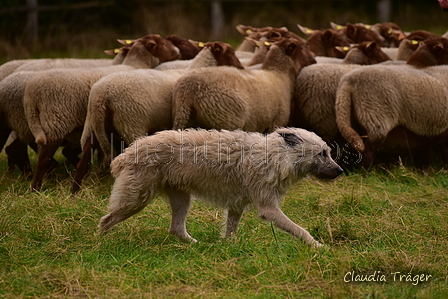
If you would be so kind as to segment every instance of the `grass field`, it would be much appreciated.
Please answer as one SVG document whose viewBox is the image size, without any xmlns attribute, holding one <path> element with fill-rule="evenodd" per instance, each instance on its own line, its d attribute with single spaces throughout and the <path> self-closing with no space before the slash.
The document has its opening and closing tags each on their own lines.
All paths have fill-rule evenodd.
<svg viewBox="0 0 448 299">
<path fill-rule="evenodd" d="M 40 194 L 28 192 L 29 183 L 23 180 L 17 171 L 12 174 L 5 174 L 6 158 L 3 151 L 0 156 L 0 298 L 272 298 L 448 298 L 448 292 L 448 193 L 448 171 L 435 170 L 426 175 L 400 165 L 386 171 L 378 167 L 369 173 L 356 172 L 344 175 L 335 182 L 328 184 L 307 180 L 295 185 L 287 194 L 282 205 L 284 212 L 295 222 L 308 229 L 315 238 L 328 245 L 321 249 L 311 249 L 268 223 L 258 219 L 254 210 L 244 215 L 236 237 L 228 240 L 221 240 L 222 211 L 195 201 L 187 221 L 189 233 L 200 242 L 196 244 L 183 244 L 169 234 L 170 213 L 168 205 L 158 198 L 141 213 L 116 226 L 109 234 L 102 236 L 96 234 L 98 219 L 106 213 L 112 178 L 93 171 L 89 176 L 82 191 L 76 197 L 70 194 L 71 180 L 63 166 L 47 179 Z"/>
</svg>

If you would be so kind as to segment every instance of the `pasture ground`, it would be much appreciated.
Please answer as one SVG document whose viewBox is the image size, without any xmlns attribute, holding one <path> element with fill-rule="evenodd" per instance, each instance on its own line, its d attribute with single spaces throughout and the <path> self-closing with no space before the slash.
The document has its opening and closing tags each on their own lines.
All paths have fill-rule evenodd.
<svg viewBox="0 0 448 299">
<path fill-rule="evenodd" d="M 348 174 L 328 185 L 307 179 L 294 186 L 283 200 L 282 209 L 295 222 L 308 229 L 315 238 L 327 245 L 324 249 L 311 249 L 271 225 L 258 219 L 254 210 L 244 215 L 235 239 L 221 240 L 222 211 L 195 201 L 187 222 L 190 235 L 199 240 L 198 244 L 182 244 L 169 234 L 170 211 L 168 205 L 158 198 L 141 213 L 118 225 L 107 235 L 97 236 L 96 231 L 99 218 L 105 214 L 113 180 L 107 175 L 100 175 L 94 170 L 88 177 L 81 192 L 73 197 L 70 192 L 71 180 L 63 165 L 45 181 L 41 192 L 28 192 L 29 182 L 23 180 L 17 171 L 5 175 L 6 157 L 3 150 L 0 157 L 0 298 L 272 298 L 448 298 L 448 254 L 448 170 L 432 170 L 425 174 L 404 166 L 396 166 L 388 170 L 378 167 L 368 173 L 360 171 Z M 365 279 L 372 281 L 355 281 Z"/>
</svg>

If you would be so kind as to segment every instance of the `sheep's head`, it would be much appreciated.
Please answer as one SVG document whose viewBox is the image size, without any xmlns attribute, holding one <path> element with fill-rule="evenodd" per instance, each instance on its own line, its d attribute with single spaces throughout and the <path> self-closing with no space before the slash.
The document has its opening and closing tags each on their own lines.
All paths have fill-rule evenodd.
<svg viewBox="0 0 448 299">
<path fill-rule="evenodd" d="M 346 63 L 350 63 L 363 65 L 367 65 L 374 64 L 386 61 L 391 60 L 389 56 L 381 50 L 381 47 L 375 42 L 364 42 L 352 47 L 347 54 L 344 60 Z"/>
<path fill-rule="evenodd" d="M 168 40 L 164 38 L 157 34 L 151 34 L 143 37 L 139 39 L 139 40 L 152 55 L 158 58 L 160 63 L 180 59 L 181 57 L 179 49 L 175 46 Z"/>
<path fill-rule="evenodd" d="M 430 66 L 448 64 L 448 39 L 444 38 L 438 38 L 434 39 L 429 39 L 421 43 L 415 52 L 411 55 L 407 61 L 407 64 L 412 65 L 418 68 L 422 68 Z"/>
<path fill-rule="evenodd" d="M 235 55 L 235 51 L 230 44 L 224 43 L 220 41 L 215 41 L 217 42 L 210 42 L 205 44 L 204 47 L 210 48 L 211 51 L 213 55 L 217 62 L 218 67 L 219 66 L 233 66 L 239 69 L 244 69 L 244 68 L 239 60 Z"/>
<path fill-rule="evenodd" d="M 168 40 L 175 46 L 180 50 L 181 55 L 181 59 L 184 60 L 193 59 L 201 50 L 201 48 L 196 44 L 189 41 L 188 39 L 180 37 L 176 35 L 169 35 L 165 37 Z"/>
<path fill-rule="evenodd" d="M 388 46 L 388 43 L 383 36 L 381 36 L 378 32 L 371 30 L 373 29 L 368 28 L 364 25 L 356 24 L 348 24 L 343 30 L 348 39 L 352 40 L 355 43 L 359 43 L 365 41 L 373 41 L 377 42 L 380 46 Z"/>
<path fill-rule="evenodd" d="M 304 42 L 294 39 L 283 39 L 273 44 L 280 48 L 284 49 L 284 53 L 291 58 L 294 63 L 294 67 L 296 74 L 296 76 L 303 67 L 316 63 L 315 57 L 314 53 L 310 49 L 308 43 Z"/>
<path fill-rule="evenodd" d="M 315 55 L 320 56 L 325 56 L 339 58 L 344 58 L 346 53 L 347 52 L 341 52 L 334 47 L 349 47 L 350 45 L 346 38 L 341 32 L 331 29 L 327 29 L 325 30 L 316 30 L 308 37 L 307 41 L 309 45 L 311 50 Z"/>
</svg>

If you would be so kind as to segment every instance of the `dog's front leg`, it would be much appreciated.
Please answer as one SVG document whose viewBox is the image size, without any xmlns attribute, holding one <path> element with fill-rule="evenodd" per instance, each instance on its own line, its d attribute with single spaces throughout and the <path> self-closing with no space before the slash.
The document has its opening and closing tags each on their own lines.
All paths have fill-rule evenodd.
<svg viewBox="0 0 448 299">
<path fill-rule="evenodd" d="M 261 205 L 257 206 L 260 218 L 267 221 L 272 221 L 276 226 L 285 231 L 289 233 L 295 237 L 299 237 L 301 239 L 307 244 L 314 247 L 318 247 L 323 246 L 311 236 L 307 230 L 303 228 L 296 224 L 292 221 L 283 213 L 279 207 L 274 204 L 270 204 L 268 205 Z"/>
<path fill-rule="evenodd" d="M 172 212 L 172 218 L 171 222 L 170 233 L 177 237 L 180 241 L 185 242 L 192 242 L 196 244 L 197 240 L 191 237 L 188 233 L 186 229 L 186 219 L 190 206 L 191 202 L 190 195 L 180 191 L 171 189 L 167 192 L 169 197 L 169 200 Z"/>
<path fill-rule="evenodd" d="M 228 209 L 227 212 L 226 228 L 225 232 L 224 237 L 231 237 L 236 231 L 243 213 L 244 208 L 240 210 Z"/>
</svg>

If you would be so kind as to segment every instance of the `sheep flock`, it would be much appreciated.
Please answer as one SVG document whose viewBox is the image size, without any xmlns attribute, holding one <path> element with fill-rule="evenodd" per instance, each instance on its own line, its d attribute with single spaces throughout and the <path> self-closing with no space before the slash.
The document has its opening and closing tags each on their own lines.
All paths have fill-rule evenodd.
<svg viewBox="0 0 448 299">
<path fill-rule="evenodd" d="M 0 149 L 4 148 L 8 161 L 8 173 L 18 166 L 25 179 L 32 179 L 31 190 L 39 190 L 47 173 L 59 165 L 53 156 L 60 147 L 67 162 L 76 168 L 71 192 L 78 193 L 91 163 L 98 163 L 101 171 L 108 171 L 112 160 L 136 139 L 163 130 L 195 128 L 235 130 L 269 133 L 280 127 L 298 127 L 314 132 L 332 147 L 335 161 L 354 170 L 380 163 L 395 163 L 397 159 L 405 156 L 425 170 L 435 158 L 448 163 L 448 50 L 447 33 L 443 36 L 422 30 L 405 32 L 397 24 L 385 22 L 371 25 L 361 23 L 341 25 L 331 23 L 327 29 L 311 29 L 298 24 L 299 35 L 285 28 L 238 25 L 236 29 L 244 37 L 236 48 L 222 41 L 198 42 L 174 35 L 164 36 L 149 34 L 138 39 L 118 40 L 121 48 L 105 51 L 113 59 L 25 59 L 9 61 L 0 66 Z M 36 165 L 31 165 L 28 155 L 28 146 L 37 153 Z"/>
</svg>

